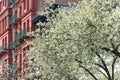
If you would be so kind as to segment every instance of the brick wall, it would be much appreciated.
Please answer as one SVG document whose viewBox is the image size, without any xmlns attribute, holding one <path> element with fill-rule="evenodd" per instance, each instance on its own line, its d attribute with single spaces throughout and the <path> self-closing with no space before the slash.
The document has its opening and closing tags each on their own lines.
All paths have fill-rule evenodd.
<svg viewBox="0 0 120 80">
<path fill-rule="evenodd" d="M 45 9 L 46 5 L 45 1 L 43 0 L 38 0 L 36 1 L 37 7 L 37 11 L 43 11 Z"/>
<path fill-rule="evenodd" d="M 55 3 L 58 4 L 64 5 L 68 5 L 68 3 L 74 4 L 72 3 L 77 2 L 81 0 L 55 0 Z"/>
<path fill-rule="evenodd" d="M 47 5 L 44 0 L 36 0 L 37 7 L 37 11 L 43 11 L 44 9 Z M 55 0 L 55 4 L 68 5 L 68 3 L 74 4 L 72 3 L 80 1 L 81 0 Z"/>
</svg>

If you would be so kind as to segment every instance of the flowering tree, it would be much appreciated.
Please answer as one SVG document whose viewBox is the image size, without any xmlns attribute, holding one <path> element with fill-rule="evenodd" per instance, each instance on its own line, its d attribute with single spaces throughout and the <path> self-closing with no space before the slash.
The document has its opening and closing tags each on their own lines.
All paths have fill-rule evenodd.
<svg viewBox="0 0 120 80">
<path fill-rule="evenodd" d="M 42 26 L 46 26 L 41 28 L 36 30 L 32 35 L 35 38 L 28 44 L 32 44 L 33 46 L 29 53 L 31 61 L 30 60 L 29 64 L 31 67 L 32 71 L 31 72 L 28 76 L 30 79 L 35 78 L 45 80 L 83 80 L 83 76 L 85 80 L 97 80 L 101 79 L 106 80 L 113 80 L 118 79 L 117 75 L 115 76 L 119 71 L 115 71 L 117 70 L 115 63 L 119 64 L 119 58 L 117 61 L 117 57 L 120 57 L 119 47 L 120 37 L 120 6 L 120 1 L 118 0 L 83 0 L 75 6 L 70 6 L 69 9 L 65 10 L 60 8 L 54 10 L 50 9 L 43 12 L 43 15 L 47 17 L 47 23 L 43 23 L 39 22 L 38 24 L 40 27 Z M 102 74 L 98 76 L 99 72 L 100 73 Z M 85 70 L 86 72 L 83 71 Z M 97 70 L 98 72 L 95 71 Z"/>
</svg>

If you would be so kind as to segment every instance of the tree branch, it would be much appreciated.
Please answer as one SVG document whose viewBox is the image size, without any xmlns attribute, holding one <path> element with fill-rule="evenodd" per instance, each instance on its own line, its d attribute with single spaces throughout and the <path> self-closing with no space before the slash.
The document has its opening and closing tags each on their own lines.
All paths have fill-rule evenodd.
<svg viewBox="0 0 120 80">
<path fill-rule="evenodd" d="M 112 53 L 120 58 L 120 51 L 119 53 L 118 48 L 120 45 L 119 43 L 116 47 L 112 41 L 112 40 L 111 38 L 111 43 L 113 50 L 108 49 L 110 48 L 104 47 L 102 49 L 108 52 L 109 51 L 113 52 Z"/>
<path fill-rule="evenodd" d="M 104 67 L 104 69 L 108 76 L 109 80 L 112 80 L 111 77 L 110 73 L 105 62 L 100 55 L 96 52 L 95 54 L 98 56 L 98 59 L 99 57 Z"/>
<path fill-rule="evenodd" d="M 114 66 L 117 59 L 117 58 L 116 56 L 113 60 L 112 67 L 112 80 L 114 80 Z"/>
<path fill-rule="evenodd" d="M 111 39 L 111 44 L 113 48 L 113 50 L 111 52 L 117 56 L 120 57 L 120 51 L 119 53 L 118 48 L 120 45 L 119 43 L 115 48 L 115 46 L 114 44 Z"/>
<path fill-rule="evenodd" d="M 99 71 L 102 75 L 103 73 L 103 77 L 104 76 L 108 79 L 110 79 L 106 76 L 107 75 L 100 70 L 98 69 L 95 70 Z"/>
<path fill-rule="evenodd" d="M 80 65 L 80 67 L 84 69 L 86 71 L 96 80 L 98 80 L 92 72 L 89 71 L 91 70 L 89 70 L 85 67 Z"/>
<path fill-rule="evenodd" d="M 106 72 L 106 69 L 104 68 L 105 67 L 97 63 L 93 63 L 94 65 L 96 65 L 101 68 Z M 104 75 L 108 79 L 108 77 L 106 76 L 106 74 L 99 70 L 98 71 Z M 97 70 L 97 69 L 96 69 Z"/>
</svg>

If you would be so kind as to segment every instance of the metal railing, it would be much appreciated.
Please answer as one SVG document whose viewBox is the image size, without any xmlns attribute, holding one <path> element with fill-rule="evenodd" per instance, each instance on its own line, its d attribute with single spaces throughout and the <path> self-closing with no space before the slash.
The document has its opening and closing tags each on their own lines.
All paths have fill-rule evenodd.
<svg viewBox="0 0 120 80">
<path fill-rule="evenodd" d="M 16 36 L 15 41 L 14 41 L 10 43 L 9 42 L 8 49 L 12 49 L 16 46 L 18 41 L 24 37 L 22 36 L 25 36 L 27 32 L 26 29 L 23 29 L 23 30 L 19 32 Z"/>
<path fill-rule="evenodd" d="M 11 25 L 17 20 L 18 20 L 17 14 L 16 14 L 12 17 L 10 17 L 9 21 L 9 25 Z"/>
<path fill-rule="evenodd" d="M 8 0 L 8 1 L 10 5 L 14 4 L 16 0 Z"/>
<path fill-rule="evenodd" d="M 14 21 L 18 19 L 17 15 L 16 13 L 13 17 L 13 19 Z"/>
<path fill-rule="evenodd" d="M 24 38 L 22 37 L 26 35 L 26 29 L 21 30 L 16 36 L 16 39 L 14 40 L 19 41 L 17 40 Z"/>
<path fill-rule="evenodd" d="M 9 25 L 12 25 L 13 23 L 13 17 L 10 17 L 9 21 Z"/>
<path fill-rule="evenodd" d="M 2 46 L 4 45 L 0 46 L 0 52 L 4 50 L 4 46 Z"/>
<path fill-rule="evenodd" d="M 15 45 L 15 42 L 11 42 L 10 44 L 9 42 L 8 49 L 13 49 Z"/>
</svg>

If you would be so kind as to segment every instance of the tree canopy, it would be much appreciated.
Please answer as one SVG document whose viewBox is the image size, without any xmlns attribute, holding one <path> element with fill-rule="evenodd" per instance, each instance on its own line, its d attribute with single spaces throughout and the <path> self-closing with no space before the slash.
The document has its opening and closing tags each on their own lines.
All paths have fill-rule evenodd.
<svg viewBox="0 0 120 80">
<path fill-rule="evenodd" d="M 33 73 L 30 73 L 28 76 L 32 78 L 37 77 L 38 79 L 47 80 L 83 80 L 81 78 L 85 72 L 82 70 L 81 72 L 80 66 L 82 65 L 87 66 L 91 64 L 90 62 L 95 62 L 96 60 L 100 61 L 94 57 L 96 57 L 96 53 L 103 57 L 105 61 L 104 57 L 109 57 L 110 53 L 113 57 L 120 57 L 119 47 L 120 37 L 120 1 L 118 0 L 83 0 L 76 4 L 76 6 L 69 6 L 69 9 L 65 10 L 61 8 L 59 8 L 55 10 L 47 9 L 47 10 L 43 12 L 43 15 L 47 17 L 47 23 L 43 23 L 39 22 L 38 25 L 43 28 L 39 29 L 39 27 L 34 33 L 33 31 L 32 36 L 34 36 L 34 39 L 28 44 L 32 44 L 33 47 L 31 49 L 29 53 L 30 58 L 31 60 L 29 64 L 33 70 Z M 92 77 L 86 76 L 90 78 L 89 80 L 90 80 L 94 79 Z M 88 80 L 87 78 L 84 78 L 84 80 Z M 103 79 L 101 76 L 98 78 Z M 94 70 L 94 73 L 99 74 L 95 72 Z M 105 78 L 109 80 L 111 79 Z"/>
</svg>

